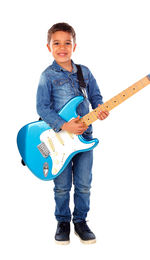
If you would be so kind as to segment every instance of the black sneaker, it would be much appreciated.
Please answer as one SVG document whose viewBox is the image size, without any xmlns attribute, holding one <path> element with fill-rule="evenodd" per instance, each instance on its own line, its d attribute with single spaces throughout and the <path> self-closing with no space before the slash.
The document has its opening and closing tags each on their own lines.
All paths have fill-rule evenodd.
<svg viewBox="0 0 150 260">
<path fill-rule="evenodd" d="M 96 238 L 93 232 L 91 231 L 86 223 L 86 221 L 81 221 L 83 222 L 74 223 L 75 230 L 75 234 L 78 236 L 79 236 L 81 242 L 85 244 L 91 244 L 96 242 Z"/>
<path fill-rule="evenodd" d="M 66 245 L 70 243 L 70 222 L 58 222 L 57 227 L 56 233 L 55 236 L 55 240 L 57 244 Z"/>
</svg>

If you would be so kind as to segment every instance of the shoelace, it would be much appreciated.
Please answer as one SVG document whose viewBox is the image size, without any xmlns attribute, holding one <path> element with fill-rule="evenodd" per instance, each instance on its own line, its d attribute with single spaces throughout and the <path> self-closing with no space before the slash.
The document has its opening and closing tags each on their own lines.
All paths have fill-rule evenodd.
<svg viewBox="0 0 150 260">
<path fill-rule="evenodd" d="M 63 233 L 64 232 L 65 232 L 69 231 L 69 227 L 68 223 L 63 222 L 59 224 L 60 231 Z"/>
<path fill-rule="evenodd" d="M 86 221 L 81 222 L 82 225 L 80 225 L 80 229 L 83 231 L 86 231 L 91 232 L 91 231 L 86 223 Z"/>
</svg>

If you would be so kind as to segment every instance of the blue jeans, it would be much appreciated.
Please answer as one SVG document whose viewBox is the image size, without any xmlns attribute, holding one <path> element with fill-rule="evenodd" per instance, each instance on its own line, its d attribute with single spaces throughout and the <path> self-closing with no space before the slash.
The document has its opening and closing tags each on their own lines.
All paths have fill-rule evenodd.
<svg viewBox="0 0 150 260">
<path fill-rule="evenodd" d="M 73 222 L 75 223 L 80 222 L 86 219 L 88 211 L 89 211 L 90 207 L 90 192 L 92 177 L 93 152 L 93 150 L 90 151 L 86 152 L 82 152 L 74 156 L 63 172 L 55 179 L 54 180 L 55 187 L 54 188 L 56 206 L 55 211 L 55 216 L 57 220 L 58 221 L 63 222 L 70 222 L 71 220 L 71 212 L 69 206 L 70 196 L 70 192 L 72 185 L 72 181 L 74 185 L 74 201 Z"/>
</svg>

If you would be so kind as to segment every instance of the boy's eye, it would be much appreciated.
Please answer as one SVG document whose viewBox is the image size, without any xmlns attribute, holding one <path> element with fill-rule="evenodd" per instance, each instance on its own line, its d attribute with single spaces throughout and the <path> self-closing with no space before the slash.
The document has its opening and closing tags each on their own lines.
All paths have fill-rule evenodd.
<svg viewBox="0 0 150 260">
<path fill-rule="evenodd" d="M 57 42 L 52 43 L 55 45 L 59 45 L 61 43 Z M 65 45 L 71 45 L 71 42 L 66 42 Z"/>
</svg>

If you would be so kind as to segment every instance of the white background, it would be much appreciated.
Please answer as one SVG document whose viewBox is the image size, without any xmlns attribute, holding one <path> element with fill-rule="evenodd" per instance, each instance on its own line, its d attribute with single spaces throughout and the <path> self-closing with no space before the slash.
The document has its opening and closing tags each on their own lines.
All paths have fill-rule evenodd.
<svg viewBox="0 0 150 260">
<path fill-rule="evenodd" d="M 20 156 L 17 149 L 16 142 L 17 133 L 22 126 L 38 119 L 35 104 L 37 86 L 41 72 L 53 61 L 46 47 L 47 30 L 56 22 L 67 22 L 75 28 L 77 35 L 77 49 L 73 56 L 73 61 L 88 66 L 96 78 L 99 85 L 105 101 L 117 94 L 143 77 L 150 73 L 150 12 L 148 0 L 113 1 L 109 0 L 101 1 L 91 0 L 75 1 L 68 0 L 58 1 L 31 1 L 20 1 L 14 0 L 1 3 L 0 10 L 1 38 L 0 42 L 1 80 L 1 170 L 0 193 L 0 212 L 1 259 L 74 259 L 90 259 L 94 257 L 101 260 L 110 259 L 141 259 L 150 260 L 150 157 L 150 125 L 149 108 L 150 87 L 148 86 L 118 107 L 111 111 L 109 118 L 102 122 L 97 121 L 94 126 L 94 136 L 100 139 L 100 143 L 94 152 L 93 179 L 91 201 L 91 210 L 88 216 L 89 225 L 97 237 L 97 243 L 89 246 L 82 245 L 74 233 L 72 228 L 70 245 L 62 247 L 55 244 L 54 239 L 56 224 L 54 216 L 53 183 L 40 181 L 30 173 L 28 169 L 20 164 Z M 73 208 L 72 198 L 73 190 L 71 196 L 71 208 Z M 97 256 L 93 256 L 96 252 Z"/>
</svg>

